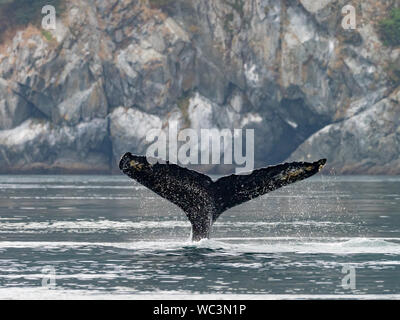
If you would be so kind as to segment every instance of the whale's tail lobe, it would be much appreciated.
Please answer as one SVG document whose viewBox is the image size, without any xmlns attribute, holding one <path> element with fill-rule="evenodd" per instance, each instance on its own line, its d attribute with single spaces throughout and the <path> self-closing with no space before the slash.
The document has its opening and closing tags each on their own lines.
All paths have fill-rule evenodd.
<svg viewBox="0 0 400 320">
<path fill-rule="evenodd" d="M 323 159 L 313 163 L 299 162 L 287 163 L 260 169 L 254 171 L 248 175 L 234 175 L 223 177 L 218 180 L 214 183 L 218 197 L 218 201 L 220 208 L 219 213 L 215 219 L 226 210 L 285 186 L 308 178 L 316 174 L 323 168 L 326 163 L 326 159 Z"/>
<path fill-rule="evenodd" d="M 310 177 L 319 172 L 326 163 L 325 159 L 312 163 L 301 162 L 287 163 L 256 170 L 249 174 L 235 175 L 226 176 L 214 181 L 209 177 L 200 173 L 167 162 L 152 164 L 147 161 L 146 157 L 133 155 L 127 152 L 120 161 L 120 168 L 125 174 L 181 208 L 186 214 L 193 227 L 193 240 L 209 237 L 210 227 L 224 211 L 282 187 Z"/>
</svg>

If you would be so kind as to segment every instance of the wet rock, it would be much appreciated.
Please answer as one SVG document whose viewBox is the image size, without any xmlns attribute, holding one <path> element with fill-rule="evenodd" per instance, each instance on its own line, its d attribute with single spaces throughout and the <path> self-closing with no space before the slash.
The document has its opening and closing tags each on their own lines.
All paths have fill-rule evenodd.
<svg viewBox="0 0 400 320">
<path fill-rule="evenodd" d="M 393 172 L 399 157 L 396 147 L 385 149 L 384 144 L 397 145 L 397 127 L 383 125 L 388 114 L 395 119 L 399 118 L 399 111 L 391 101 L 399 84 L 398 49 L 385 47 L 376 32 L 375 23 L 389 11 L 389 2 L 377 6 L 374 0 L 366 0 L 355 4 L 358 13 L 356 30 L 341 29 L 342 9 L 346 1 L 273 0 L 219 1 L 200 0 L 154 1 L 91 1 L 75 0 L 66 2 L 66 11 L 57 19 L 57 29 L 44 36 L 42 30 L 31 25 L 19 31 L 0 48 L 0 167 L 3 171 L 24 168 L 83 170 L 89 163 L 99 170 L 116 168 L 115 164 L 123 152 L 145 153 L 148 144 L 145 140 L 146 132 L 154 128 L 163 128 L 174 119 L 178 120 L 180 128 L 254 129 L 257 166 L 272 164 L 290 158 L 329 157 L 331 165 L 345 167 L 341 172 Z M 379 146 L 380 152 L 368 151 L 371 145 Z M 376 127 L 383 129 L 386 136 L 381 137 Z M 11 134 L 21 138 L 17 141 L 12 139 Z M 368 135 L 368 141 L 359 135 Z"/>
<path fill-rule="evenodd" d="M 327 165 L 327 170 L 333 169 L 337 173 L 400 174 L 400 161 L 399 157 L 400 147 L 400 119 L 398 115 L 400 103 L 400 87 L 388 97 L 380 101 L 371 107 L 341 122 L 329 125 L 324 128 L 313 135 L 305 142 L 291 155 L 291 159 L 303 160 L 307 161 L 324 155 L 329 159 L 331 159 Z"/>
<path fill-rule="evenodd" d="M 109 152 L 110 154 L 107 132 L 108 125 L 107 120 L 101 119 L 96 119 L 90 122 L 82 122 L 75 126 L 60 126 L 54 127 L 50 122 L 41 120 L 28 120 L 13 129 L 0 131 L 0 173 L 15 172 L 59 172 L 63 171 L 70 172 L 100 172 L 104 173 L 109 172 Z"/>
</svg>

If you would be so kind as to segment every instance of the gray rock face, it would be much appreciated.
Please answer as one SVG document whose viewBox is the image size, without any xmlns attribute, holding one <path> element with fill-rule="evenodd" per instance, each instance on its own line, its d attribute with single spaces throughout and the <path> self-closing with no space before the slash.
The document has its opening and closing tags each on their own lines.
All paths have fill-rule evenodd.
<svg viewBox="0 0 400 320">
<path fill-rule="evenodd" d="M 25 100 L 12 91 L 12 89 L 8 87 L 8 82 L 0 78 L 0 130 L 4 130 L 12 128 L 17 126 L 27 119 L 31 116 L 31 112 L 29 102 Z"/>
<path fill-rule="evenodd" d="M 7 130 L 0 131 L 0 173 L 15 172 L 103 172 L 109 170 L 110 159 L 103 151 L 107 148 L 108 134 L 108 124 L 106 119 L 95 119 L 90 122 L 82 122 L 73 127 L 65 126 L 54 126 L 47 121 L 37 120 L 27 120 L 19 126 L 13 129 Z"/>
<path fill-rule="evenodd" d="M 400 162 L 400 119 L 399 115 L 400 95 L 400 87 L 398 90 L 372 107 L 356 115 L 338 123 L 329 125 L 313 135 L 294 152 L 291 158 L 305 160 L 321 156 L 329 157 L 332 160 L 328 168 L 332 169 L 339 168 L 341 173 L 396 174 L 399 174 Z"/>
<path fill-rule="evenodd" d="M 44 37 L 41 30 L 31 26 L 17 32 L 15 36 L 0 48 L 0 171 L 36 171 L 110 172 L 125 151 L 144 154 L 147 148 L 146 133 L 152 129 L 164 130 L 171 121 L 177 121 L 180 130 L 189 127 L 199 130 L 203 128 L 250 128 L 255 130 L 256 166 L 265 165 L 291 159 L 295 160 L 328 157 L 330 166 L 343 173 L 400 173 L 398 121 L 400 110 L 397 106 L 399 86 L 387 70 L 400 63 L 400 49 L 386 48 L 377 35 L 376 23 L 391 9 L 392 1 L 384 1 L 378 7 L 375 0 L 356 1 L 357 30 L 342 30 L 342 7 L 349 3 L 343 0 L 328 1 L 240 0 L 214 1 L 205 0 L 151 1 L 136 1 L 73 0 L 66 2 L 66 10 L 57 20 L 57 29 L 51 31 L 51 39 Z"/>
</svg>

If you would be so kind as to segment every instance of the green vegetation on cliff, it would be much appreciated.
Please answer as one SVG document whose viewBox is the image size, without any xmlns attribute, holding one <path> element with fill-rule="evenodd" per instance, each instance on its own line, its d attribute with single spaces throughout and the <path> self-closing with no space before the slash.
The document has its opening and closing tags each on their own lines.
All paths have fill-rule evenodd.
<svg viewBox="0 0 400 320">
<path fill-rule="evenodd" d="M 184 123 L 186 128 L 190 127 L 191 123 L 189 115 L 189 111 L 190 101 L 192 94 L 190 93 L 186 93 L 179 98 L 177 102 L 177 105 L 180 110 L 181 111 Z"/>
<path fill-rule="evenodd" d="M 390 17 L 382 20 L 379 24 L 380 33 L 385 45 L 390 46 L 396 46 L 400 45 L 400 9 L 393 9 L 390 14 Z"/>
<path fill-rule="evenodd" d="M 241 17 L 245 16 L 244 15 L 244 1 L 242 0 L 233 0 L 229 1 L 225 0 L 224 2 L 228 5 L 232 7 L 239 15 Z"/>
<path fill-rule="evenodd" d="M 389 78 L 394 86 L 396 86 L 400 84 L 400 68 L 399 61 L 395 62 L 393 62 L 388 64 L 385 68 L 385 70 L 387 73 Z"/>
<path fill-rule="evenodd" d="M 19 27 L 24 26 L 31 24 L 40 26 L 40 22 L 44 16 L 42 13 L 42 8 L 47 5 L 51 5 L 55 7 L 58 15 L 64 10 L 64 1 L 62 0 L 0 0 L 0 42 L 2 41 L 6 31 L 18 29 Z"/>
<path fill-rule="evenodd" d="M 168 6 L 174 3 L 176 1 L 172 0 L 149 0 L 150 5 L 152 8 L 156 8 L 160 9 Z"/>
</svg>

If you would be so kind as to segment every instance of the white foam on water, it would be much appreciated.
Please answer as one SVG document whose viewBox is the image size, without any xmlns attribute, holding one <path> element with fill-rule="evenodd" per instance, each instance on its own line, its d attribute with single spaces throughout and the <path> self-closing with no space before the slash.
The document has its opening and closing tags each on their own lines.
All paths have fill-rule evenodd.
<svg viewBox="0 0 400 320">
<path fill-rule="evenodd" d="M 238 244 L 229 244 L 231 250 L 243 253 L 292 253 L 305 254 L 324 253 L 341 255 L 354 254 L 374 253 L 375 254 L 400 254 L 400 243 L 396 243 L 391 241 L 378 238 L 352 238 L 345 240 L 337 240 L 333 238 L 323 238 L 319 241 L 316 239 L 310 240 L 298 238 L 298 240 L 284 241 L 272 240 L 261 242 Z M 218 244 L 213 245 L 218 248 Z M 229 249 L 225 247 L 224 249 Z"/>
<path fill-rule="evenodd" d="M 190 227 L 190 223 L 187 221 L 142 221 L 138 222 L 128 221 L 115 221 L 104 219 L 106 220 L 92 220 L 70 221 L 55 221 L 33 222 L 0 222 L 0 232 L 4 232 L 8 230 L 45 230 L 49 231 L 60 230 L 80 230 L 85 229 L 96 230 L 113 229 L 117 230 L 132 229 L 137 229 L 152 228 L 150 229 L 161 228 Z M 58 208 L 61 209 L 66 210 L 66 208 Z"/>
<path fill-rule="evenodd" d="M 0 189 L 101 189 L 99 190 L 108 189 L 120 189 L 139 190 L 143 190 L 146 188 L 143 186 L 132 186 L 130 185 L 126 186 L 120 185 L 122 186 L 112 186 L 106 185 L 102 186 L 90 185 L 55 185 L 35 184 L 0 184 Z"/>
<path fill-rule="evenodd" d="M 230 222 L 218 223 L 214 226 L 224 226 L 222 225 L 231 226 L 277 226 L 282 225 L 303 226 L 319 226 L 340 225 L 353 225 L 353 223 L 347 222 L 322 221 L 316 221 L 310 220 L 308 221 L 300 221 L 284 222 L 280 221 L 276 222 Z"/>
<path fill-rule="evenodd" d="M 9 222 L 5 219 L 0 222 L 0 233 L 8 232 L 11 230 L 15 231 L 34 230 L 38 231 L 43 230 L 49 231 L 60 230 L 72 231 L 85 229 L 90 230 L 98 230 L 113 229 L 117 230 L 136 229 L 144 229 L 148 228 L 152 229 L 169 228 L 173 228 L 180 227 L 185 228 L 190 227 L 190 223 L 187 220 L 183 221 L 172 220 L 168 221 L 138 221 L 140 222 L 129 221 L 97 220 L 63 221 L 47 221 L 37 222 L 33 221 L 23 222 Z M 260 227 L 267 226 L 276 227 L 281 225 L 296 226 L 313 226 L 322 227 L 340 225 L 352 225 L 351 223 L 322 221 L 295 221 L 293 222 L 219 222 L 214 226 L 219 228 L 224 227 L 233 227 L 237 228 L 242 227 Z M 20 209 L 29 210 L 33 210 L 36 208 L 30 207 L 22 207 Z M 74 208 L 59 207 L 59 210 L 70 210 Z"/>
<path fill-rule="evenodd" d="M 82 197 L 74 196 L 9 196 L 11 197 L 7 197 L 7 199 L 18 200 L 134 200 L 138 198 L 139 197 L 133 197 L 111 196 L 86 196 Z"/>
<path fill-rule="evenodd" d="M 97 175 L 95 176 L 69 175 L 19 175 L 0 175 L 0 183 L 9 184 L 24 184 L 29 183 L 33 184 L 38 183 L 55 183 L 60 184 L 65 183 L 88 184 L 95 184 L 100 182 L 115 183 L 130 183 L 135 184 L 135 182 L 127 177 L 122 175 Z"/>
<path fill-rule="evenodd" d="M 109 247 L 130 250 L 134 253 L 140 252 L 171 251 L 179 251 L 190 248 L 209 249 L 222 251 L 226 254 L 261 253 L 287 253 L 310 254 L 318 253 L 325 254 L 345 255 L 350 254 L 381 254 L 400 255 L 400 243 L 393 242 L 399 238 L 350 238 L 346 240 L 338 240 L 334 238 L 313 238 L 312 240 L 300 238 L 288 241 L 284 238 L 271 238 L 271 240 L 255 241 L 240 243 L 233 243 L 214 240 L 203 240 L 196 243 L 189 241 L 164 240 L 152 241 L 118 242 L 114 243 L 110 242 L 59 242 L 3 241 L 0 242 L 0 249 L 9 248 L 32 248 L 39 249 L 76 248 L 88 246 L 91 247 Z"/>
<path fill-rule="evenodd" d="M 16 288 L 0 288 L 0 300 L 45 300 L 49 299 L 66 300 L 152 300 L 223 300 L 295 300 L 333 299 L 340 299 L 369 300 L 373 299 L 392 300 L 400 300 L 400 294 L 348 294 L 344 295 L 336 294 L 324 294 L 320 295 L 316 294 L 202 294 L 194 292 L 184 291 L 167 291 L 145 292 L 140 293 L 136 292 L 130 288 L 119 288 L 118 292 L 106 292 L 98 290 L 92 290 L 88 291 L 82 290 L 70 290 L 55 288 L 38 287 Z"/>
</svg>

